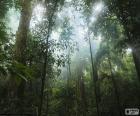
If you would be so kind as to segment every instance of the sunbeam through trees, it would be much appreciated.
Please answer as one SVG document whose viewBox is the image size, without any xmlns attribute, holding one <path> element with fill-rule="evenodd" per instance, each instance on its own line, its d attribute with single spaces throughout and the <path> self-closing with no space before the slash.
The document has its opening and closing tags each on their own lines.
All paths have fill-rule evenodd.
<svg viewBox="0 0 140 116">
<path fill-rule="evenodd" d="M 140 24 L 140 0 L 0 0 L 0 116 L 126 116 L 139 115 L 140 101 L 140 34 L 139 30 Z"/>
</svg>

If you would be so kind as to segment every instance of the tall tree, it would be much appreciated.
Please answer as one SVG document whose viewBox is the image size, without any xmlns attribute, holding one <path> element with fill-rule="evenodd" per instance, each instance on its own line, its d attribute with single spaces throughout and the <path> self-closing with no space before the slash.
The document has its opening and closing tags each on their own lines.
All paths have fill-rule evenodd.
<svg viewBox="0 0 140 116">
<path fill-rule="evenodd" d="M 123 116 L 122 108 L 121 107 L 120 98 L 117 85 L 116 81 L 114 77 L 114 75 L 112 69 L 112 65 L 110 59 L 110 54 L 108 57 L 108 60 L 110 71 L 112 81 L 115 93 L 116 100 L 117 104 L 117 106 L 119 113 L 120 116 Z"/>
<path fill-rule="evenodd" d="M 97 69 L 97 68 L 93 60 L 93 55 L 91 42 L 91 38 L 89 36 L 88 41 L 89 41 L 89 45 L 90 49 L 89 48 L 90 52 L 91 61 L 92 71 L 92 77 L 94 85 L 95 99 L 96 103 L 95 101 L 97 110 L 97 115 L 100 116 L 99 105 L 98 94 L 97 87 L 97 83 L 96 83 L 98 78 Z M 90 34 L 89 33 L 89 35 L 90 35 Z"/>
<path fill-rule="evenodd" d="M 32 9 L 31 6 L 32 0 L 30 0 L 27 2 L 26 0 L 22 0 L 20 6 L 21 4 L 21 9 L 20 20 L 18 30 L 16 34 L 15 52 L 15 60 L 23 65 L 26 65 L 26 56 L 25 51 L 26 53 L 26 47 L 27 41 L 29 30 L 30 22 L 32 13 Z M 23 101 L 25 88 L 25 81 L 26 80 L 22 79 L 18 87 L 17 91 L 17 95 L 19 99 L 18 105 L 23 105 L 21 101 Z"/>
<path fill-rule="evenodd" d="M 46 43 L 45 42 L 46 45 L 44 55 L 44 61 L 43 68 L 41 69 L 43 69 L 42 73 L 41 82 L 41 94 L 40 99 L 39 110 L 39 114 L 37 115 L 41 116 L 42 115 L 42 111 L 44 96 L 44 92 L 46 77 L 48 81 L 47 73 L 48 75 L 47 69 L 48 71 L 48 56 L 49 44 L 49 40 L 50 34 L 52 30 L 53 24 L 53 20 L 54 14 L 56 10 L 58 3 L 59 0 L 55 0 L 54 3 L 54 5 L 50 16 L 48 20 L 49 24 L 48 23 L 47 35 L 45 39 Z M 48 110 L 47 111 L 46 115 L 48 115 Z M 47 97 L 47 101 L 48 103 L 48 99 Z M 47 104 L 47 110 L 48 108 L 48 106 Z"/>
</svg>

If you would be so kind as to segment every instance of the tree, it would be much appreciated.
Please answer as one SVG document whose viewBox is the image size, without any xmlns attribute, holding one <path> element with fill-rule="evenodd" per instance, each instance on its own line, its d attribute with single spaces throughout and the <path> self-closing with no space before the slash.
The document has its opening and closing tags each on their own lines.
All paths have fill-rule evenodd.
<svg viewBox="0 0 140 116">
<path fill-rule="evenodd" d="M 139 17 L 139 9 L 140 1 L 138 0 L 133 1 L 133 2 L 130 0 L 125 0 L 121 1 L 121 0 L 109 1 L 107 0 L 107 3 L 109 7 L 111 13 L 117 14 L 116 15 L 117 17 L 120 21 L 124 28 L 126 36 L 127 36 L 126 41 L 124 44 L 128 45 L 127 46 L 132 48 L 132 52 L 134 61 L 136 68 L 138 76 L 139 79 L 140 77 L 140 58 L 139 53 L 140 49 L 139 40 L 139 28 L 140 24 Z"/>
<path fill-rule="evenodd" d="M 41 102 L 40 100 L 39 111 L 39 116 L 43 115 L 42 114 L 42 107 L 43 103 L 44 93 L 45 81 L 47 72 L 46 72 L 48 68 L 47 66 L 48 64 L 48 46 L 49 40 L 51 29 L 53 25 L 52 26 L 52 21 L 55 11 L 57 7 L 58 0 L 56 0 L 54 4 L 54 6 L 51 16 L 49 18 L 48 31 L 47 30 L 46 44 L 45 42 L 46 46 L 46 47 L 44 55 L 44 61 L 43 68 L 42 77 L 41 82 L 42 80 L 41 91 L 41 97 L 40 98 Z M 47 107 L 48 109 L 48 106 Z"/>
<path fill-rule="evenodd" d="M 31 6 L 32 0 L 29 0 L 28 2 L 24 0 L 22 1 L 21 2 L 21 13 L 19 25 L 18 30 L 16 34 L 15 52 L 15 60 L 20 63 L 24 65 L 26 65 L 26 59 L 25 55 L 26 57 L 25 51 L 26 53 L 26 49 L 27 45 L 26 47 L 28 36 L 29 30 L 29 26 L 31 18 L 32 12 Z M 19 86 L 18 87 L 17 91 L 17 95 L 20 100 L 23 100 L 24 96 L 25 82 L 26 84 L 25 80 L 22 80 Z M 19 102 L 20 107 L 23 104 Z"/>
</svg>

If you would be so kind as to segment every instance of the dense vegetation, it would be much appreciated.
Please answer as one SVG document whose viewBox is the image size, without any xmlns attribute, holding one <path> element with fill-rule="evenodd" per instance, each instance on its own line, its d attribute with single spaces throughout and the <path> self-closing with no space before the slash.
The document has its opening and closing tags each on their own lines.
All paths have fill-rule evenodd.
<svg viewBox="0 0 140 116">
<path fill-rule="evenodd" d="M 139 13 L 140 0 L 0 0 L 0 114 L 10 115 L 11 114 L 15 115 L 48 116 L 124 116 L 124 108 L 139 108 L 140 100 L 140 35 L 139 31 L 140 25 L 140 11 Z"/>
</svg>

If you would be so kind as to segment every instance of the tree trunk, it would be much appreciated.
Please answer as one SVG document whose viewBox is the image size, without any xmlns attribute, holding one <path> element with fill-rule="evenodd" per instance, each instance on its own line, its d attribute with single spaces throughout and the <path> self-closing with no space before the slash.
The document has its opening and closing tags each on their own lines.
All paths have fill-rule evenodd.
<svg viewBox="0 0 140 116">
<path fill-rule="evenodd" d="M 85 90 L 85 86 L 83 77 L 82 66 L 79 66 L 78 68 L 77 75 L 78 73 L 77 77 L 76 90 L 77 108 L 76 116 L 86 116 L 87 112 L 87 106 L 86 108 L 87 104 L 86 96 L 85 93 L 86 95 Z"/>
<path fill-rule="evenodd" d="M 25 64 L 26 62 L 25 54 L 26 46 L 28 35 L 29 28 L 31 17 L 32 12 L 31 5 L 31 0 L 28 0 L 28 2 L 25 0 L 22 1 L 22 6 L 20 20 L 18 30 L 16 34 L 16 38 L 15 51 L 15 59 L 19 62 Z"/>
<path fill-rule="evenodd" d="M 99 106 L 98 93 L 97 89 L 98 91 L 97 87 L 97 83 L 96 83 L 98 78 L 97 69 L 97 68 L 94 62 L 93 63 L 93 58 L 92 49 L 90 37 L 89 37 L 88 41 L 89 40 L 90 54 L 91 59 L 92 71 L 92 77 L 94 85 L 94 86 L 95 100 L 97 112 L 97 116 L 100 116 Z M 90 35 L 89 33 L 88 35 Z"/>
<path fill-rule="evenodd" d="M 68 71 L 67 80 L 67 99 L 66 110 L 66 114 L 67 116 L 71 116 L 69 109 L 70 111 L 69 101 L 69 97 L 68 97 L 70 94 L 69 90 L 70 86 L 71 72 L 70 59 L 70 53 L 68 53 L 68 62 L 67 73 Z"/>
<path fill-rule="evenodd" d="M 32 11 L 31 6 L 31 0 L 28 0 L 28 3 L 26 0 L 22 0 L 21 3 L 21 8 L 22 6 L 20 20 L 18 30 L 16 34 L 15 52 L 15 60 L 24 65 L 26 64 L 26 56 L 25 58 L 26 54 L 25 55 L 26 47 L 26 43 L 28 36 L 29 26 L 31 18 Z M 25 80 L 21 80 L 21 81 L 17 90 L 17 95 L 19 99 L 18 105 L 18 107 L 20 107 L 19 105 L 23 105 L 22 102 L 24 97 L 25 85 Z"/>
<path fill-rule="evenodd" d="M 114 75 L 112 69 L 112 65 L 109 57 L 108 55 L 108 60 L 110 71 L 112 81 L 114 88 L 115 95 L 118 109 L 119 113 L 120 116 L 123 116 L 123 114 L 121 106 L 119 94 L 117 86 L 116 81 L 114 77 Z"/>
<path fill-rule="evenodd" d="M 86 103 L 87 105 L 86 101 L 86 97 L 85 93 L 86 95 L 85 90 L 85 86 L 83 76 L 81 76 L 80 85 L 80 89 L 81 93 L 80 91 L 81 95 L 81 101 L 82 99 L 81 103 L 82 107 L 82 113 L 83 111 L 82 115 L 83 114 L 82 116 L 86 116 L 86 112 L 87 110 L 86 105 L 87 107 Z"/>
<path fill-rule="evenodd" d="M 40 101 L 38 115 L 39 116 L 43 115 L 42 114 L 42 110 L 44 98 L 44 91 L 46 78 L 49 78 L 47 77 L 46 77 L 48 65 L 48 54 L 49 50 L 48 52 L 49 39 L 50 35 L 53 25 L 53 18 L 55 11 L 57 7 L 58 0 L 55 0 L 54 9 L 53 7 L 52 13 L 49 19 L 49 21 L 47 33 L 46 42 L 46 50 L 44 54 L 44 60 L 43 69 L 41 81 L 41 90 Z M 47 107 L 46 113 L 47 111 L 46 116 L 49 114 L 47 114 L 48 112 L 48 106 Z M 48 104 L 48 102 L 47 100 L 47 106 Z M 47 96 L 49 96 L 48 94 Z"/>
<path fill-rule="evenodd" d="M 79 76 L 80 77 L 79 75 L 79 71 L 77 71 L 76 74 L 77 74 L 76 77 L 77 77 L 76 82 L 76 116 L 79 116 L 80 115 L 79 106 L 79 102 L 80 104 L 79 100 L 80 92 L 79 93 L 80 88 L 79 90 L 80 80 Z"/>
</svg>

